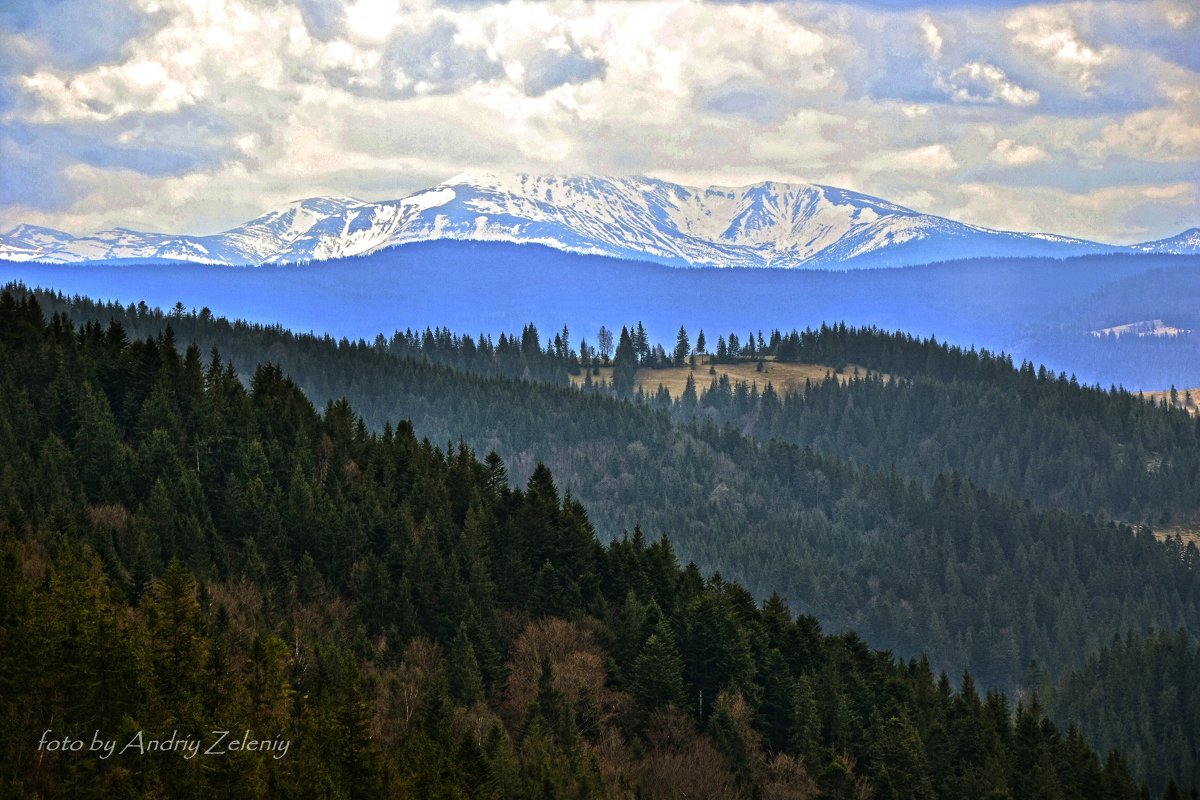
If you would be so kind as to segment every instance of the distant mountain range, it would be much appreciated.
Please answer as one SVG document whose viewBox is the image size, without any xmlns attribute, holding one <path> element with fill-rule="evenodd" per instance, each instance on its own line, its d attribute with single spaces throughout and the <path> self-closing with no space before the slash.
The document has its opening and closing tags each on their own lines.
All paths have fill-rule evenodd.
<svg viewBox="0 0 1200 800">
<path fill-rule="evenodd" d="M 97 261 L 178 261 L 247 266 L 314 262 L 370 253 L 414 242 L 457 240 L 540 244 L 566 252 L 654 262 L 677 267 L 747 267 L 839 269 L 900 266 L 976 257 L 1066 257 L 1105 253 L 1200 254 L 1200 228 L 1170 238 L 1131 246 L 1115 246 L 1052 234 L 1007 232 L 970 225 L 917 211 L 871 196 L 823 185 L 766 182 L 744 187 L 690 187 L 646 177 L 611 178 L 522 175 L 510 177 L 466 174 L 398 200 L 369 202 L 346 197 L 317 197 L 298 201 L 222 233 L 200 236 L 141 232 L 120 228 L 79 237 L 44 227 L 21 225 L 0 236 L 0 259 L 54 263 Z"/>
</svg>

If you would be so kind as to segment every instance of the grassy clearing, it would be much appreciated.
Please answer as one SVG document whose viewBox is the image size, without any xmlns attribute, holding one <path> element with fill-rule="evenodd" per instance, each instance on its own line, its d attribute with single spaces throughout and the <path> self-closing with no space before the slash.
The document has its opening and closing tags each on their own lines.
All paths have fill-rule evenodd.
<svg viewBox="0 0 1200 800">
<path fill-rule="evenodd" d="M 1192 414 L 1200 414 L 1200 388 L 1193 388 L 1176 390 L 1177 399 L 1175 406 L 1185 408 Z M 1170 390 L 1163 391 L 1141 392 L 1142 396 L 1148 400 L 1152 399 L 1159 404 L 1169 402 Z M 1188 396 L 1190 392 L 1190 405 Z"/>
<path fill-rule="evenodd" d="M 647 393 L 654 393 L 660 385 L 665 387 L 675 399 L 684 392 L 689 374 L 693 376 L 698 393 L 703 394 L 714 380 L 726 374 L 731 382 L 756 383 L 760 391 L 770 382 L 778 393 L 802 392 L 806 380 L 818 382 L 835 373 L 832 367 L 818 364 L 779 362 L 770 359 L 764 360 L 762 372 L 758 371 L 757 362 L 741 362 L 712 365 L 707 356 L 698 357 L 695 370 L 688 366 L 659 369 L 642 369 L 635 374 L 638 385 Z M 857 377 L 866 377 L 870 371 L 855 365 L 849 365 L 836 377 L 843 383 Z M 611 382 L 612 367 L 600 368 L 600 374 L 591 376 L 594 382 Z M 577 385 L 582 384 L 585 378 L 582 374 L 571 378 Z M 715 369 L 715 373 L 710 373 L 710 368 Z"/>
<path fill-rule="evenodd" d="M 1154 531 L 1155 538 L 1160 541 L 1164 541 L 1178 537 L 1185 543 L 1191 543 L 1200 548 L 1200 529 L 1184 527 L 1173 527 Z"/>
</svg>

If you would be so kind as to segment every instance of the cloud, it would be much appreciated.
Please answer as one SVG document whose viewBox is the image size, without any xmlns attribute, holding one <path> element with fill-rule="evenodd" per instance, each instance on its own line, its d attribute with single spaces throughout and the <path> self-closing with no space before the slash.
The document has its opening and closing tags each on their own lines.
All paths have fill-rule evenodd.
<svg viewBox="0 0 1200 800">
<path fill-rule="evenodd" d="M 1083 148 L 1084 152 L 1098 161 L 1115 154 L 1147 161 L 1194 162 L 1200 159 L 1200 118 L 1194 110 L 1190 113 L 1182 109 L 1156 109 L 1130 115 L 1104 127 L 1099 137 L 1087 143 Z"/>
<path fill-rule="evenodd" d="M 382 48 L 355 47 L 345 42 L 336 42 L 325 51 L 331 63 L 324 71 L 324 77 L 335 87 L 357 95 L 392 100 L 404 99 L 416 96 L 454 93 L 478 82 L 495 79 L 503 75 L 503 68 L 481 47 L 463 44 L 458 41 L 458 28 L 452 21 L 437 18 L 426 27 L 399 31 L 381 43 Z"/>
<path fill-rule="evenodd" d="M 1023 107 L 1037 104 L 1041 94 L 1036 90 L 1023 87 L 1010 80 L 1004 70 L 993 64 L 977 61 L 960 66 L 944 77 L 939 77 L 938 83 L 953 99 L 960 102 L 983 103 L 1002 103 L 1013 106 Z"/>
<path fill-rule="evenodd" d="M 346 33 L 346 11 L 344 5 L 336 0 L 297 0 L 297 4 L 308 32 L 313 38 L 323 42 L 329 41 Z"/>
<path fill-rule="evenodd" d="M 1060 232 L 1067 229 L 1082 238 L 1116 244 L 1128 244 L 1149 240 L 1164 230 L 1178 232 L 1194 225 L 1198 193 L 1195 184 L 1155 184 L 1109 187 L 1082 192 L 1040 187 L 1012 187 L 996 184 L 966 183 L 958 189 L 958 202 L 946 204 L 949 215 L 970 223 L 1013 230 L 1037 232 Z"/>
<path fill-rule="evenodd" d="M 23 37 L 33 42 L 39 58 L 58 68 L 80 69 L 115 60 L 119 57 L 126 43 L 145 32 L 155 23 L 155 17 L 141 12 L 132 0 L 59 0 L 52 2 L 37 0 L 6 0 L 0 8 L 0 30 Z"/>
<path fill-rule="evenodd" d="M 920 25 L 922 33 L 929 50 L 931 57 L 936 60 L 941 58 L 944 40 L 939 30 L 930 17 L 927 15 L 922 18 Z"/>
<path fill-rule="evenodd" d="M 944 173 L 958 169 L 960 165 L 951 150 L 945 144 L 932 144 L 905 150 L 882 153 L 865 161 L 863 165 L 868 172 L 907 172 L 925 175 Z"/>
<path fill-rule="evenodd" d="M 1097 4 L 926 2 L 705 3 L 681 0 L 567 2 L 440 0 L 64 0 L 48 3 L 13 0 L 0 16 L 0 229 L 25 220 L 83 232 L 114 224 L 202 233 L 230 226 L 295 197 L 329 193 L 397 197 L 467 169 L 616 174 L 649 173 L 691 184 L 733 184 L 775 179 L 841 185 L 941 213 L 997 214 L 997 226 L 1020 211 L 1065 233 L 1147 227 L 1164 236 L 1191 207 L 1169 193 L 1195 186 L 1200 149 L 1195 8 L 1182 0 Z M 54 36 L 58 8 L 112 16 L 107 29 Z M 1007 187 L 1006 201 L 1021 207 L 989 206 L 966 187 Z M 1059 205 L 1104 192 L 1109 199 L 1083 212 L 1058 215 Z"/>
<path fill-rule="evenodd" d="M 988 9 L 1022 7 L 1029 4 L 1028 0 L 831 0 L 831 5 L 845 5 L 890 12 L 919 11 L 942 11 L 968 9 Z M 1074 2 L 1077 0 L 1043 0 L 1049 4 Z M 731 2 L 746 2 L 747 0 L 727 0 Z M 786 2 L 789 0 L 774 0 L 778 2 Z M 754 3 L 758 0 L 748 0 Z"/>
<path fill-rule="evenodd" d="M 783 92 L 769 83 L 733 79 L 717 87 L 703 88 L 696 93 L 696 102 L 700 108 L 722 114 L 740 116 L 763 122 L 778 121 L 787 116 L 792 104 Z"/>
<path fill-rule="evenodd" d="M 1012 139 L 1004 139 L 997 142 L 995 146 L 988 156 L 989 161 L 1007 166 L 1025 166 L 1050 160 L 1050 154 L 1041 146 L 1036 144 L 1026 145 L 1020 145 Z"/>
<path fill-rule="evenodd" d="M 46 70 L 21 78 L 19 83 L 26 92 L 40 101 L 41 109 L 36 118 L 44 122 L 54 122 L 67 119 L 102 121 L 132 113 L 171 113 L 196 102 L 195 86 L 176 76 L 162 63 L 147 59 L 116 65 L 106 65 L 80 76 L 70 76 Z"/>
<path fill-rule="evenodd" d="M 483 48 L 462 45 L 456 41 L 457 28 L 451 21 L 439 20 L 425 29 L 397 36 L 389 42 L 382 61 L 382 71 L 386 82 L 398 88 L 405 85 L 415 93 L 422 94 L 451 92 L 477 82 L 496 78 L 503 74 L 500 65 L 489 56 Z"/>
<path fill-rule="evenodd" d="M 607 66 L 604 59 L 595 54 L 585 53 L 573 40 L 567 39 L 557 48 L 543 50 L 532 57 L 525 66 L 524 90 L 528 95 L 536 97 L 565 84 L 578 84 L 604 78 Z"/>
<path fill-rule="evenodd" d="M 1086 91 L 1091 90 L 1095 84 L 1097 69 L 1117 56 L 1119 48 L 1113 45 L 1094 47 L 1083 41 L 1066 9 L 1041 8 L 1031 8 L 1014 11 L 1005 25 L 1012 34 L 1014 42 L 1036 55 L 1048 60 L 1053 67 L 1071 77 Z"/>
</svg>

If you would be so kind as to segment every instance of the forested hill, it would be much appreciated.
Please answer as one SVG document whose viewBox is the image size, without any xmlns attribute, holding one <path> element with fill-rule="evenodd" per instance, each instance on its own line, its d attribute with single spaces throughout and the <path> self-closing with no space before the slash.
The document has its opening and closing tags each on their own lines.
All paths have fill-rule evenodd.
<svg viewBox="0 0 1200 800">
<path fill-rule="evenodd" d="M 1200 415 L 1153 407 L 1137 395 L 1118 388 L 1081 385 L 1072 377 L 983 350 L 970 350 L 900 332 L 826 324 L 804 332 L 708 333 L 706 349 L 693 371 L 697 399 L 675 396 L 674 417 L 733 425 L 761 441 L 774 438 L 804 446 L 859 465 L 919 478 L 928 484 L 940 474 L 955 473 L 986 489 L 1026 498 L 1042 505 L 1157 527 L 1200 528 Z M 444 366 L 484 377 L 510 377 L 563 387 L 588 364 L 615 363 L 619 394 L 631 395 L 632 372 L 641 368 L 651 401 L 666 406 L 653 392 L 655 369 L 686 364 L 704 332 L 686 333 L 683 356 L 650 345 L 641 324 L 629 325 L 630 349 L 611 360 L 600 355 L 596 334 L 556 330 L 547 335 L 527 324 L 519 335 L 492 337 L 457 335 L 445 329 L 400 332 L 365 343 L 293 334 L 285 329 L 214 319 L 210 314 L 105 304 L 38 293 L 45 307 L 66 312 L 77 322 L 119 320 L 131 335 L 156 335 L 170 322 L 181 341 L 197 341 L 204 352 L 216 345 L 244 371 L 268 360 L 284 364 L 317 403 L 347 395 L 356 402 L 372 428 L 378 429 L 397 409 L 349 365 L 366 350 Z M 791 394 L 773 378 L 772 361 L 824 364 L 839 369 L 850 364 L 902 380 L 830 380 Z M 702 361 L 761 363 L 754 387 L 718 381 Z"/>
<path fill-rule="evenodd" d="M 732 423 L 759 439 L 777 438 L 880 469 L 892 469 L 928 480 L 952 471 L 990 489 L 1018 495 L 1038 503 L 1132 522 L 1200 527 L 1200 418 L 1186 409 L 1154 407 L 1139 396 L 1117 388 L 1080 385 L 1072 376 L 1056 375 L 1027 362 L 1016 366 L 1008 356 L 964 349 L 904 334 L 824 325 L 819 330 L 772 336 L 761 353 L 743 348 L 724 360 L 772 359 L 864 368 L 874 376 L 848 382 L 832 377 L 801 392 L 765 391 L 772 378 L 771 362 L 764 362 L 755 395 L 696 371 L 699 390 L 713 382 L 713 392 L 697 391 L 697 401 L 678 405 L 683 417 L 700 416 L 722 423 Z"/>
<path fill-rule="evenodd" d="M 668 411 L 651 403 L 625 403 L 601 393 L 493 376 L 485 378 L 413 357 L 518 375 L 534 374 L 559 355 L 529 335 L 509 339 L 505 359 L 472 341 L 475 355 L 468 355 L 462 340 L 445 335 L 402 336 L 369 344 L 303 336 L 196 315 L 62 303 L 80 317 L 122 320 L 129 331 L 160 331 L 169 322 L 179 343 L 197 341 L 204 350 L 215 344 L 247 374 L 259 363 L 277 362 L 317 404 L 345 396 L 363 416 L 369 430 L 380 431 L 387 420 L 412 419 L 417 434 L 445 444 L 463 438 L 479 451 L 496 450 L 521 483 L 542 460 L 586 507 L 603 540 L 639 525 L 652 536 L 669 532 L 682 557 L 740 582 L 761 599 L 776 591 L 796 610 L 812 614 L 831 630 L 856 630 L 870 641 L 904 654 L 928 653 L 935 667 L 956 675 L 969 666 L 982 686 L 1014 688 L 1023 684 L 1031 660 L 1055 672 L 1078 664 L 1116 635 L 1151 627 L 1200 631 L 1200 577 L 1193 568 L 1198 554 L 1091 516 L 1037 508 L 1020 499 L 982 490 L 952 473 L 924 483 L 887 471 L 865 471 L 840 460 L 780 441 L 758 444 L 740 432 L 699 421 L 673 425 Z M 110 335 L 125 336 L 119 324 Z"/>
<path fill-rule="evenodd" d="M 246 388 L 227 361 L 179 346 L 172 333 L 130 343 L 118 326 L 76 328 L 5 292 L 0 303 L 0 786 L 12 797 L 490 797 L 925 798 L 1144 798 L 1116 751 L 1100 759 L 1074 729 L 1058 730 L 1034 701 L 1013 706 L 998 692 L 981 699 L 968 675 L 957 693 L 922 660 L 898 662 L 852 635 L 825 636 L 813 618 L 792 615 L 777 596 L 759 606 L 739 585 L 679 564 L 665 539 L 649 545 L 640 534 L 601 545 L 579 501 L 561 494 L 547 468 L 537 466 L 523 489 L 512 490 L 501 458 L 479 461 L 465 445 L 442 452 L 399 420 L 374 434 L 346 402 L 331 403 L 321 415 L 279 367 L 259 366 Z M 140 731 L 150 740 L 197 741 L 204 753 L 158 749 L 110 756 L 42 747 L 38 739 L 132 742 Z M 244 730 L 273 744 L 269 749 L 212 749 L 215 731 Z"/>
</svg>

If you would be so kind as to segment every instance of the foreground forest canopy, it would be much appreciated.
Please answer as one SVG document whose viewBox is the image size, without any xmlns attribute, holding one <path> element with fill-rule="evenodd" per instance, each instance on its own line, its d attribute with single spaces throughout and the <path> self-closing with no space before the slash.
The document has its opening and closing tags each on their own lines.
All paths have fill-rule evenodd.
<svg viewBox="0 0 1200 800">
<path fill-rule="evenodd" d="M 191 341 L 206 353 L 216 346 L 248 378 L 260 363 L 277 362 L 318 405 L 347 396 L 370 430 L 379 433 L 390 420 L 410 419 L 417 434 L 449 445 L 463 437 L 481 452 L 497 450 L 515 483 L 522 486 L 541 460 L 585 507 L 603 542 L 639 524 L 653 538 L 668 532 L 680 556 L 741 583 L 760 601 L 776 593 L 832 631 L 855 630 L 875 645 L 909 656 L 928 653 L 933 671 L 957 675 L 970 668 L 979 686 L 1027 692 L 1068 675 L 1115 638 L 1155 629 L 1197 631 L 1196 549 L 1103 521 L 1111 512 L 1044 509 L 1000 488 L 980 491 L 978 473 L 899 473 L 893 461 L 863 467 L 786 442 L 755 439 L 716 419 L 758 406 L 771 391 L 720 385 L 703 409 L 656 394 L 622 403 L 595 383 L 583 392 L 569 388 L 568 373 L 580 361 L 570 331 L 558 331 L 544 346 L 532 326 L 495 342 L 433 329 L 357 343 L 222 320 L 208 313 L 106 305 L 39 292 L 47 316 L 60 310 L 81 325 L 118 323 L 133 337 L 159 337 L 170 325 L 180 354 Z M 1000 456 L 1077 484 L 1074 463 L 1097 464 L 1097 452 L 1124 470 L 1123 452 L 1152 467 L 1139 491 L 1167 498 L 1159 475 L 1182 481 L 1173 464 L 1194 458 L 1195 418 L 1152 406 L 1127 393 L 1102 391 L 1030 368 L 1014 369 L 1007 359 L 892 334 L 833 326 L 796 335 L 823 348 L 804 357 L 831 363 L 851 355 L 899 379 L 894 384 L 845 387 L 854 406 L 876 396 L 868 423 L 905 434 L 905 424 L 929 429 L 957 464 L 976 442 L 964 433 L 997 425 L 990 404 L 1006 407 L 1010 426 L 1021 432 L 1021 414 L 1043 421 L 1028 450 L 1054 431 L 1076 430 L 1037 458 L 994 439 Z M 1142 704 L 1117 718 L 1080 720 L 1089 738 L 1122 747 L 1134 773 L 1160 791 L 1172 776 L 1197 776 L 1200 717 L 1184 717 L 1180 730 L 1164 727 L 1155 706 Z M 927 367 L 944 378 L 935 388 L 964 400 L 925 408 L 907 395 Z M 1144 665 L 1158 672 L 1144 680 L 1186 698 L 1196 682 L 1158 658 Z M 830 403 L 811 430 L 836 429 L 853 407 Z M 636 324 L 628 327 L 641 374 L 656 375 Z M 780 402 L 834 396 L 832 384 Z M 1194 508 L 1195 493 L 1176 491 L 1173 502 L 1181 509 Z M 964 384 L 988 401 L 978 406 L 956 386 Z M 918 416 L 892 421 L 891 413 L 908 409 Z M 1163 459 L 1152 448 L 1165 443 L 1174 453 Z M 991 383 L 1016 388 L 1016 401 Z M 1090 407 L 1103 423 L 1080 415 Z M 1121 486 L 1101 476 L 1096 485 Z M 1069 722 L 1058 703 L 1056 720 Z M 1115 708 L 1122 694 L 1102 703 Z"/>
<path fill-rule="evenodd" d="M 346 401 L 330 403 L 321 415 L 279 367 L 259 366 L 246 386 L 226 360 L 177 343 L 172 332 L 131 343 L 119 325 L 76 327 L 7 292 L 0 300 L 0 784 L 13 797 L 361 797 L 1144 798 L 1120 752 L 1095 753 L 1075 728 L 1057 728 L 1035 698 L 1015 703 L 996 691 L 981 698 L 969 673 L 953 685 L 923 658 L 902 661 L 852 635 L 825 636 L 815 618 L 792 614 L 778 595 L 758 604 L 742 586 L 679 563 L 666 538 L 650 541 L 638 530 L 602 546 L 581 503 L 560 491 L 547 467 L 536 465 L 523 489 L 513 489 L 501 458 L 419 440 L 403 420 L 373 434 Z M 214 730 L 244 730 L 289 748 L 184 757 L 178 751 L 115 755 L 39 750 L 39 737 L 177 737 L 212 742 Z M 1162 796 L 1185 797 L 1172 781 Z"/>
</svg>

